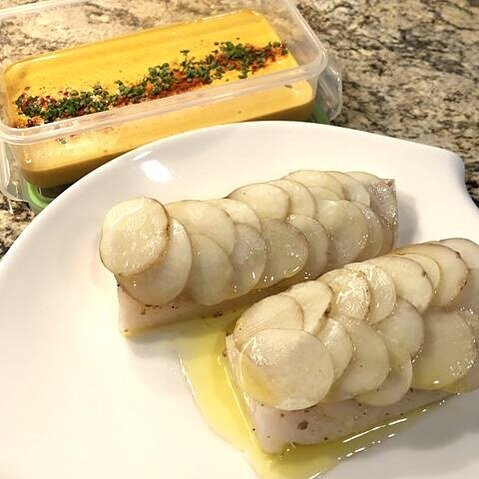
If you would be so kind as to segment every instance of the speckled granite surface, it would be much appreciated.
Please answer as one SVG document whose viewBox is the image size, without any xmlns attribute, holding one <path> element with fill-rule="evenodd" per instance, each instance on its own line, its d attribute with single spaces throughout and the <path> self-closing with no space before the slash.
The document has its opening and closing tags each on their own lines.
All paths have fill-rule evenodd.
<svg viewBox="0 0 479 479">
<path fill-rule="evenodd" d="M 344 106 L 342 114 L 333 122 L 337 125 L 398 137 L 447 148 L 460 154 L 466 163 L 468 188 L 479 205 L 479 57 L 479 7 L 474 0 L 404 0 L 400 2 L 377 0 L 304 0 L 297 3 L 301 11 L 320 38 L 339 58 L 344 70 Z M 0 194 L 0 256 L 2 256 L 33 216 L 25 205 L 8 201 Z M 124 23 L 132 25 L 137 21 L 136 13 L 113 8 L 113 13 L 124 17 Z M 20 42 L 39 41 L 34 32 L 19 32 Z M 196 0 L 172 0 L 186 8 L 198 9 Z M 4 8 L 29 1 L 0 0 L 0 8 Z M 142 0 L 134 3 L 140 12 Z M 222 0 L 221 4 L 228 4 L 228 0 Z"/>
</svg>

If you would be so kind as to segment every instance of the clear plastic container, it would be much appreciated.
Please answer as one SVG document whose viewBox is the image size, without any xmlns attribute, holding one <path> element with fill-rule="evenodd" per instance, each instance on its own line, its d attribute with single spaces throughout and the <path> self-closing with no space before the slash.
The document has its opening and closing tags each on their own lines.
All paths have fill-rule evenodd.
<svg viewBox="0 0 479 479">
<path fill-rule="evenodd" d="M 165 0 L 109 0 L 91 1 L 65 0 L 61 1 L 41 1 L 0 10 L 0 30 L 3 34 L 0 47 L 0 188 L 10 198 L 28 200 L 36 209 L 40 209 L 63 188 L 106 161 L 140 145 L 175 133 L 222 123 L 266 119 L 313 120 L 323 122 L 333 119 L 341 110 L 341 75 L 336 62 L 326 51 L 297 9 L 290 0 L 193 0 L 187 1 Z M 75 47 L 112 44 L 130 34 L 143 35 L 158 30 L 160 40 L 149 48 L 163 48 L 163 37 L 186 50 L 196 37 L 205 18 L 235 15 L 239 12 L 247 12 L 235 18 L 252 18 L 264 20 L 285 45 L 295 61 L 288 68 L 225 83 L 216 84 L 172 96 L 27 128 L 13 126 L 9 115 L 13 103 L 7 93 L 8 75 L 32 57 Z M 92 56 L 87 48 L 83 66 L 79 65 L 76 57 L 69 58 L 68 49 L 62 61 L 68 66 L 62 74 L 68 76 L 69 71 L 76 78 L 97 72 L 101 81 L 103 64 L 111 60 L 108 49 L 103 49 L 100 56 Z M 241 42 L 248 31 L 229 23 L 226 28 L 217 32 L 219 41 L 236 40 L 223 37 L 237 31 Z M 119 61 L 134 61 L 135 49 L 117 52 Z"/>
</svg>

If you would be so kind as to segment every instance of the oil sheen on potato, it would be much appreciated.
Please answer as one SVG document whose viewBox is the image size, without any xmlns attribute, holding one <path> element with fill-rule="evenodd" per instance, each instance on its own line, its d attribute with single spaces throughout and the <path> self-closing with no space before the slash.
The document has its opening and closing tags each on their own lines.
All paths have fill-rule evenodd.
<svg viewBox="0 0 479 479">
<path fill-rule="evenodd" d="M 375 444 L 379 444 L 402 430 L 422 414 L 435 406 L 430 406 L 385 423 L 379 424 L 367 431 L 347 437 L 342 440 L 324 444 L 307 446 L 301 445 L 292 445 L 281 454 L 272 455 L 263 453 L 258 444 L 246 413 L 242 408 L 241 394 L 232 383 L 225 354 L 225 335 L 232 332 L 236 320 L 242 312 L 237 312 L 218 317 L 192 320 L 167 326 L 161 330 L 163 341 L 172 342 L 177 352 L 198 406 L 213 431 L 226 440 L 245 455 L 261 479 L 307 479 L 319 477 L 343 460 L 363 451 Z"/>
<path fill-rule="evenodd" d="M 201 58 L 213 50 L 215 42 L 227 41 L 249 43 L 258 46 L 281 40 L 264 16 L 252 11 L 241 11 L 222 16 L 155 29 L 74 48 L 54 52 L 23 60 L 12 65 L 6 70 L 4 77 L 9 120 L 13 126 L 18 120 L 15 99 L 27 90 L 29 95 L 55 96 L 64 89 L 88 90 L 97 83 L 107 88 L 115 89 L 114 81 L 137 82 L 151 66 L 182 61 L 180 50 L 188 49 L 193 57 Z M 30 145 L 13 147 L 25 177 L 32 183 L 42 187 L 50 187 L 72 182 L 101 164 L 118 155 L 150 141 L 180 132 L 211 125 L 259 119 L 280 119 L 303 120 L 310 116 L 313 106 L 313 90 L 307 80 L 290 85 L 277 87 L 198 107 L 184 105 L 178 110 L 158 116 L 141 116 L 137 119 L 101 128 L 92 124 L 92 129 L 59 138 L 47 140 Z M 290 53 L 257 72 L 253 76 L 261 76 L 297 66 L 296 59 Z M 222 78 L 205 87 L 201 90 L 229 82 L 240 82 L 237 72 L 229 72 Z M 121 108 L 116 108 L 109 114 L 121 117 Z M 157 101 L 176 102 L 179 97 L 171 97 Z"/>
</svg>

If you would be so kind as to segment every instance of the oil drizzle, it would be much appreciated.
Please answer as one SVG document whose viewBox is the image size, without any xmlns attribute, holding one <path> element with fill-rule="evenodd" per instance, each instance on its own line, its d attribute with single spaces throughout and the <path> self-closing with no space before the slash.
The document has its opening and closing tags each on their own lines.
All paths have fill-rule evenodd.
<svg viewBox="0 0 479 479">
<path fill-rule="evenodd" d="M 363 451 L 394 436 L 434 406 L 429 406 L 376 426 L 371 429 L 335 442 L 317 445 L 292 445 L 281 454 L 266 454 L 261 451 L 255 436 L 253 428 L 243 407 L 240 393 L 235 387 L 230 378 L 225 351 L 225 334 L 231 333 L 240 311 L 219 317 L 193 320 L 168 326 L 169 334 L 162 336 L 169 338 L 177 352 L 198 406 L 212 430 L 243 453 L 262 479 L 311 479 L 319 477 L 343 460 Z"/>
</svg>

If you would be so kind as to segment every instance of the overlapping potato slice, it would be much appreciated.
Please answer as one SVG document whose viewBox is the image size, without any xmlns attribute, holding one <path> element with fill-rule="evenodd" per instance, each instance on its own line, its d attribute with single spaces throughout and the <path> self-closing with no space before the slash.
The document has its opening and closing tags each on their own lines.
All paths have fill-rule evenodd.
<svg viewBox="0 0 479 479">
<path fill-rule="evenodd" d="M 406 349 L 409 353 L 411 357 L 415 357 L 424 342 L 424 323 L 423 318 L 415 308 L 407 301 L 401 298 L 398 298 L 394 309 L 389 316 L 375 325 L 375 329 L 382 334 L 382 336 L 389 340 L 397 343 Z"/>
<path fill-rule="evenodd" d="M 401 248 L 397 251 L 398 255 L 404 252 L 411 253 L 419 253 L 430 257 L 436 261 L 441 271 L 441 278 L 436 289 L 436 293 L 432 301 L 432 305 L 442 307 L 450 304 L 459 293 L 466 281 L 468 270 L 466 265 L 457 252 L 443 244 L 435 243 L 422 243 Z"/>
<path fill-rule="evenodd" d="M 314 199 L 316 203 L 322 200 L 343 200 L 342 196 L 331 190 L 325 187 L 319 186 L 310 186 L 308 188 Z"/>
<path fill-rule="evenodd" d="M 371 208 L 361 203 L 356 202 L 355 205 L 363 215 L 366 221 L 368 234 L 367 241 L 365 246 L 355 259 L 358 261 L 362 261 L 376 256 L 381 252 L 383 245 L 383 239 L 384 235 L 381 221 Z"/>
<path fill-rule="evenodd" d="M 235 225 L 236 231 L 236 235 L 235 246 L 229 258 L 235 273 L 234 290 L 236 296 L 240 296 L 247 293 L 253 289 L 261 279 L 266 266 L 267 256 L 267 251 L 266 244 L 259 232 L 249 224 L 239 223 Z"/>
<path fill-rule="evenodd" d="M 396 304 L 396 293 L 394 283 L 390 276 L 381 268 L 369 262 L 355 263 L 344 266 L 348 269 L 358 271 L 364 274 L 369 285 L 370 303 L 367 318 L 369 323 L 374 324 L 382 320 L 391 314 Z"/>
<path fill-rule="evenodd" d="M 367 261 L 385 270 L 384 271 L 390 276 L 394 283 L 397 296 L 407 300 L 420 312 L 425 311 L 431 303 L 434 296 L 434 292 L 430 281 L 421 265 L 410 259 L 394 255 L 389 255 L 372 259 Z"/>
<path fill-rule="evenodd" d="M 307 332 L 314 334 L 318 333 L 323 327 L 326 321 L 326 315 L 329 311 L 333 297 L 333 292 L 330 287 L 325 284 L 318 281 L 308 281 L 293 286 L 283 293 L 285 295 L 290 296 L 296 300 L 302 309 L 304 324 L 303 329 Z"/>
<path fill-rule="evenodd" d="M 317 404 L 328 392 L 333 382 L 334 376 L 333 361 L 328 350 L 319 339 L 308 333 L 300 330 L 272 329 L 266 329 L 258 332 L 246 343 L 239 356 L 239 380 L 241 385 L 250 397 L 264 404 L 287 411 L 300 410 Z"/>
<path fill-rule="evenodd" d="M 196 234 L 191 234 L 190 238 L 192 249 L 192 262 L 191 269 L 186 288 L 187 295 L 196 302 L 203 305 L 211 305 L 219 303 L 234 296 L 234 271 L 228 256 L 222 248 L 213 240 L 207 236 Z"/>
<path fill-rule="evenodd" d="M 331 244 L 328 267 L 333 268 L 341 266 L 355 260 L 367 243 L 368 237 L 368 227 L 365 219 L 359 208 L 352 203 L 345 200 L 336 201 L 330 200 L 322 200 L 317 202 L 317 210 L 316 217 L 325 228 L 331 240 Z"/>
<path fill-rule="evenodd" d="M 445 311 L 439 308 L 431 308 L 424 314 L 425 340 L 420 351 L 416 357 L 413 366 L 413 373 L 412 388 L 431 390 L 444 388 L 464 377 L 473 366 L 476 360 L 477 350 L 471 328 L 458 313 Z"/>
<path fill-rule="evenodd" d="M 390 372 L 384 382 L 379 385 L 376 389 L 361 394 L 356 397 L 356 400 L 367 405 L 379 407 L 392 405 L 400 401 L 406 394 L 411 386 L 412 378 L 412 365 L 410 356 L 407 350 L 400 345 L 392 341 L 385 339 L 389 355 Z"/>
<path fill-rule="evenodd" d="M 432 284 L 432 285 L 435 292 L 440 282 L 441 276 L 441 271 L 437 262 L 432 258 L 423 254 L 413 253 L 402 253 L 401 255 L 418 263 L 422 266 Z"/>
<path fill-rule="evenodd" d="M 335 195 L 341 199 L 345 199 L 344 192 L 340 182 L 330 174 L 321 171 L 307 170 L 300 170 L 289 174 L 284 178 L 296 181 L 304 185 L 310 189 L 316 187 L 322 187 L 332 191 Z"/>
<path fill-rule="evenodd" d="M 249 206 L 261 220 L 266 218 L 273 219 L 284 220 L 289 212 L 290 201 L 289 196 L 283 189 L 268 183 L 259 183 L 245 186 L 237 189 L 230 194 L 229 198 L 242 202 Z"/>
<path fill-rule="evenodd" d="M 451 239 L 442 240 L 439 242 L 445 245 L 459 253 L 461 257 L 468 267 L 469 268 L 479 268 L 479 246 L 475 243 L 470 240 L 462 238 L 453 238 Z"/>
<path fill-rule="evenodd" d="M 185 287 L 190 273 L 192 262 L 192 252 L 189 238 L 184 227 L 176 219 L 171 219 L 169 229 L 169 239 L 164 257 L 161 262 L 152 266 L 141 273 L 129 276 L 117 275 L 117 280 L 129 295 L 145 304 L 156 305 L 168 303 L 181 293 Z"/>
<path fill-rule="evenodd" d="M 381 385 L 388 375 L 390 367 L 389 360 L 389 353 L 384 340 L 372 327 L 363 320 L 344 316 L 336 316 L 335 319 L 344 326 L 348 333 L 353 346 L 353 354 L 350 363 L 342 375 L 334 383 L 326 400 L 344 400 L 375 389 Z"/>
<path fill-rule="evenodd" d="M 304 215 L 310 217 L 314 217 L 316 209 L 315 200 L 308 188 L 302 184 L 293 180 L 281 179 L 269 183 L 285 191 L 289 196 L 290 201 L 289 204 L 289 213 L 291 214 Z"/>
<path fill-rule="evenodd" d="M 303 315 L 303 311 L 297 301 L 292 297 L 285 294 L 279 294 L 261 300 L 246 310 L 238 320 L 235 327 L 234 334 L 235 343 L 240 350 L 249 339 L 260 331 L 270 329 L 300 330 L 304 327 Z"/>
<path fill-rule="evenodd" d="M 323 343 L 329 351 L 333 362 L 334 374 L 334 379 L 336 380 L 341 376 L 348 366 L 351 360 L 353 353 L 353 346 L 349 334 L 344 326 L 339 322 L 329 317 L 325 322 L 323 327 L 316 335 Z"/>
<path fill-rule="evenodd" d="M 327 173 L 332 176 L 339 181 L 342 187 L 346 199 L 352 201 L 358 202 L 367 206 L 371 205 L 370 204 L 370 196 L 365 187 L 357 180 L 351 176 L 345 173 L 334 171 L 328 171 Z"/>
<path fill-rule="evenodd" d="M 331 316 L 347 316 L 352 318 L 363 319 L 367 316 L 370 306 L 370 295 L 369 286 L 366 277 L 362 272 L 344 268 L 335 270 L 329 272 L 320 277 L 319 281 L 330 287 L 333 292 L 334 297 L 331 303 Z"/>
<path fill-rule="evenodd" d="M 103 263 L 112 273 L 126 276 L 140 273 L 162 259 L 165 253 L 168 240 L 168 229 L 169 221 L 165 210 L 161 203 L 151 198 L 137 198 L 119 203 L 110 209 L 105 216 L 102 227 L 100 246 L 100 256 Z"/>
<path fill-rule="evenodd" d="M 329 255 L 330 241 L 325 229 L 321 223 L 315 219 L 308 216 L 296 214 L 293 214 L 288 217 L 288 222 L 302 232 L 308 243 L 308 259 L 303 269 L 300 274 L 302 274 L 302 279 L 316 279 L 325 268 L 328 262 Z"/>
<path fill-rule="evenodd" d="M 262 229 L 262 236 L 266 244 L 267 250 L 267 259 L 263 276 L 257 286 L 259 288 L 266 288 L 294 275 L 303 270 L 308 259 L 309 252 L 307 240 L 300 230 L 288 223 L 277 219 L 264 219 L 261 221 Z"/>
<path fill-rule="evenodd" d="M 453 309 L 467 310 L 468 311 L 479 312 L 479 268 L 471 268 L 468 273 L 466 283 L 449 307 Z"/>
<path fill-rule="evenodd" d="M 251 226 L 260 232 L 261 228 L 260 222 L 258 217 L 252 209 L 246 204 L 242 202 L 228 198 L 209 200 L 207 202 L 222 209 L 230 216 L 234 223 L 243 223 Z"/>
<path fill-rule="evenodd" d="M 229 255 L 233 250 L 235 242 L 235 227 L 233 222 L 229 215 L 220 208 L 208 202 L 192 200 L 186 200 L 168 204 L 165 207 L 169 216 L 178 220 L 186 229 L 189 235 L 197 234 L 206 236 L 214 241 Z"/>
</svg>

